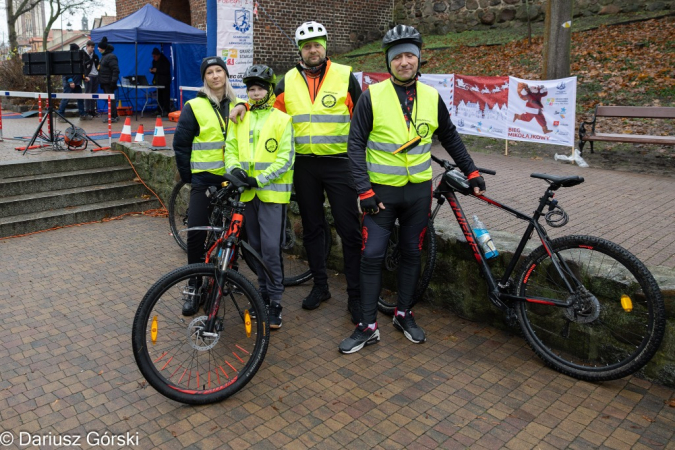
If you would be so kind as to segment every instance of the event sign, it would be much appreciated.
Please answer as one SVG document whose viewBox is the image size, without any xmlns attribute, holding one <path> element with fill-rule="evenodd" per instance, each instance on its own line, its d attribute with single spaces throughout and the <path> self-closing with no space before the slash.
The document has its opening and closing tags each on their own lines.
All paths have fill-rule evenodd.
<svg viewBox="0 0 675 450">
<path fill-rule="evenodd" d="M 494 77 L 468 76 L 456 74 L 454 78 L 454 96 L 453 105 L 454 113 L 450 115 L 459 133 L 505 139 L 507 128 L 505 122 L 509 97 L 509 82 L 508 77 Z"/>
<path fill-rule="evenodd" d="M 508 139 L 515 140 L 573 146 L 575 142 L 575 132 L 576 76 L 564 79 L 540 81 L 536 80 L 526 80 L 510 77 L 507 120 L 508 124 Z"/>
<path fill-rule="evenodd" d="M 419 79 L 419 81 L 432 87 L 438 91 L 442 99 L 444 104 L 449 111 L 451 116 L 453 115 L 453 86 L 454 74 L 422 74 Z"/>
<path fill-rule="evenodd" d="M 253 16 L 254 0 L 217 0 L 217 13 L 218 21 L 216 51 L 226 62 L 232 86 L 240 99 L 247 99 L 246 89 L 242 79 L 244 71 L 253 64 Z"/>
</svg>

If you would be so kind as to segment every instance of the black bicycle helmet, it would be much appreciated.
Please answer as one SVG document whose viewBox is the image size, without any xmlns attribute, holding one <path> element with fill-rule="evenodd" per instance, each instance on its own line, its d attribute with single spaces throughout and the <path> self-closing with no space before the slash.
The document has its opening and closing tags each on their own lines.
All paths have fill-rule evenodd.
<svg viewBox="0 0 675 450">
<path fill-rule="evenodd" d="M 402 43 L 412 43 L 421 48 L 423 43 L 421 35 L 417 29 L 411 26 L 399 24 L 388 31 L 383 38 L 382 42 L 382 46 L 386 52 L 391 46 Z"/>
<path fill-rule="evenodd" d="M 270 85 L 274 88 L 276 79 L 273 70 L 269 67 L 265 65 L 259 64 L 257 65 L 252 65 L 246 69 L 243 75 L 243 80 L 244 84 L 248 84 L 249 82 L 260 81 Z"/>
</svg>

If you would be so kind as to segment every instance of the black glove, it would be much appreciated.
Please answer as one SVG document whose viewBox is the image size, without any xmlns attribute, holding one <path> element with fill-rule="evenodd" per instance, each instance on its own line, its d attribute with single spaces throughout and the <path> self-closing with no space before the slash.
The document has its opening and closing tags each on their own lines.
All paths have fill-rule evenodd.
<svg viewBox="0 0 675 450">
<path fill-rule="evenodd" d="M 239 178 L 242 182 L 246 182 L 248 176 L 247 172 L 240 168 L 236 168 L 232 170 L 231 174 L 236 177 Z"/>
<path fill-rule="evenodd" d="M 486 186 L 484 180 L 482 176 L 481 176 L 470 179 L 469 182 L 471 189 L 471 193 L 474 193 L 474 188 L 477 187 L 479 188 L 479 191 L 484 191 L 486 190 Z"/>
<path fill-rule="evenodd" d="M 258 184 L 256 178 L 254 177 L 247 176 L 246 178 L 246 182 L 250 188 L 257 188 L 258 186 Z"/>
<path fill-rule="evenodd" d="M 362 212 L 370 214 L 375 214 L 379 212 L 379 205 L 380 201 L 376 194 L 372 196 L 365 199 L 360 199 L 360 205 Z"/>
</svg>

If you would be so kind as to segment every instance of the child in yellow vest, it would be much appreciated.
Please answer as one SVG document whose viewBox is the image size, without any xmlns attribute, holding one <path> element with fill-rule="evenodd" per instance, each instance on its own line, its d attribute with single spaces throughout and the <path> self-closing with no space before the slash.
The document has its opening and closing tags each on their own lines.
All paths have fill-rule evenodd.
<svg viewBox="0 0 675 450">
<path fill-rule="evenodd" d="M 272 107 L 275 100 L 274 92 L 275 78 L 272 69 L 264 65 L 253 65 L 245 71 L 243 81 L 247 88 L 250 111 L 238 124 L 230 122 L 231 132 L 227 133 L 225 156 L 226 171 L 244 180 L 250 187 L 241 195 L 241 201 L 247 202 L 244 214 L 246 231 L 249 244 L 260 254 L 272 277 L 268 277 L 262 267 L 257 270 L 260 293 L 269 307 L 269 322 L 272 329 L 280 328 L 282 324 L 281 311 L 281 298 L 284 290 L 281 248 L 284 238 L 286 206 L 290 200 L 295 156 L 292 121 L 290 116 Z"/>
</svg>

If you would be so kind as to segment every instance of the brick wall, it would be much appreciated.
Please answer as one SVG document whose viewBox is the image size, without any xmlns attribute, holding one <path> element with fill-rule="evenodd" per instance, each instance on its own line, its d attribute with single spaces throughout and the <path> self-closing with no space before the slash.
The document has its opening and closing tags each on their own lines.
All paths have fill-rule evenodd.
<svg viewBox="0 0 675 450">
<path fill-rule="evenodd" d="M 293 0 L 260 0 L 258 19 L 254 23 L 254 48 L 255 62 L 270 65 L 275 71 L 280 73 L 292 67 L 298 60 L 297 49 L 292 41 L 296 27 L 306 21 L 315 20 L 325 25 L 328 31 L 328 54 L 345 52 L 371 41 L 379 39 L 391 25 L 394 0 L 329 0 L 321 3 Z M 181 21 L 176 11 L 190 7 L 191 26 L 201 29 L 206 29 L 206 0 L 116 0 L 118 20 L 127 16 L 149 3 Z M 283 34 L 290 36 L 291 41 Z"/>
</svg>

